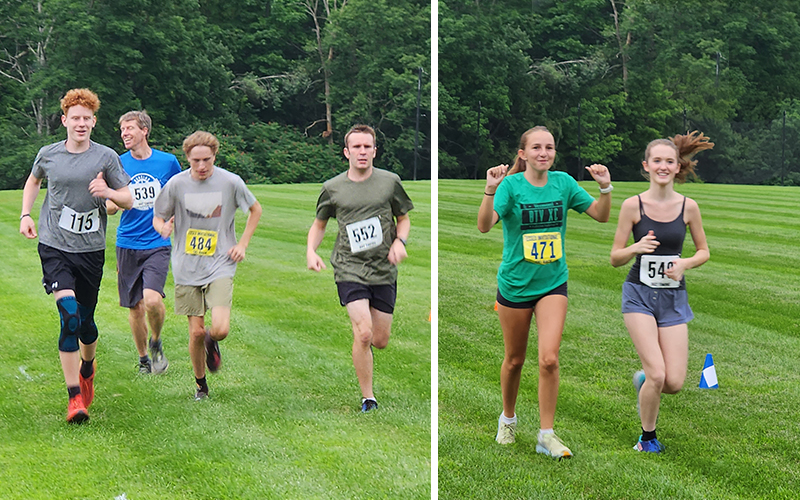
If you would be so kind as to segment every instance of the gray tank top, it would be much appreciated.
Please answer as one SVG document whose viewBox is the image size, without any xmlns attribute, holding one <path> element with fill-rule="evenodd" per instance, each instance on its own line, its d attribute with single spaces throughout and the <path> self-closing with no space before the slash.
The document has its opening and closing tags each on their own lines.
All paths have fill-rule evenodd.
<svg viewBox="0 0 800 500">
<path fill-rule="evenodd" d="M 686 196 L 684 198 L 680 213 L 677 218 L 669 222 L 662 222 L 654 221 L 645 214 L 641 199 L 638 195 L 641 220 L 633 225 L 632 232 L 636 243 L 651 230 L 660 244 L 654 251 L 652 255 L 681 255 L 686 232 L 686 224 L 684 220 L 684 215 Z M 627 276 L 626 281 L 638 284 L 642 284 L 639 277 L 642 254 L 638 254 Z M 685 289 L 685 279 L 682 278 L 678 289 Z"/>
</svg>

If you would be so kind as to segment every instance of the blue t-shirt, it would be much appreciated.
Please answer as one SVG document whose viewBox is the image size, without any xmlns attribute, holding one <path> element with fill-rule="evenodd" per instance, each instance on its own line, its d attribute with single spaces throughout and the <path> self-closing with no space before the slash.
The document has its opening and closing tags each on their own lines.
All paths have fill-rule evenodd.
<svg viewBox="0 0 800 500">
<path fill-rule="evenodd" d="M 172 245 L 169 238 L 164 239 L 153 229 L 153 203 L 163 187 L 171 177 L 181 172 L 181 167 L 177 159 L 174 155 L 153 149 L 150 157 L 144 160 L 139 160 L 133 157 L 129 151 L 122 155 L 120 159 L 125 170 L 131 178 L 130 187 L 134 203 L 133 208 L 122 213 L 120 223 L 118 227 L 116 244 L 118 247 L 137 250 L 145 250 Z"/>
<path fill-rule="evenodd" d="M 564 241 L 568 209 L 583 213 L 595 200 L 570 176 L 564 172 L 549 171 L 547 184 L 543 187 L 536 187 L 529 183 L 522 172 L 505 178 L 498 187 L 494 200 L 494 210 L 502 221 L 504 238 L 503 260 L 498 271 L 498 288 L 503 297 L 514 302 L 523 302 L 537 299 L 567 281 L 568 273 Z"/>
</svg>

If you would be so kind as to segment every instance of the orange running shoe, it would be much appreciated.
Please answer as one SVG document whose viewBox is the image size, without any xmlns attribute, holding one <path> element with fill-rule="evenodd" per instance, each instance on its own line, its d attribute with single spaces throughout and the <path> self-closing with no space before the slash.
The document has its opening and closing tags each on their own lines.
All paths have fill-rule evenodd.
<svg viewBox="0 0 800 500">
<path fill-rule="evenodd" d="M 87 409 L 90 406 L 93 400 L 94 396 L 94 390 L 93 381 L 96 371 L 96 359 L 94 359 L 92 365 L 92 374 L 89 378 L 84 378 L 81 374 L 79 377 L 80 389 L 84 404 Z"/>
<path fill-rule="evenodd" d="M 67 423 L 72 423 L 79 424 L 89 420 L 89 415 L 85 405 L 81 394 L 79 394 L 69 400 L 67 419 Z"/>
</svg>

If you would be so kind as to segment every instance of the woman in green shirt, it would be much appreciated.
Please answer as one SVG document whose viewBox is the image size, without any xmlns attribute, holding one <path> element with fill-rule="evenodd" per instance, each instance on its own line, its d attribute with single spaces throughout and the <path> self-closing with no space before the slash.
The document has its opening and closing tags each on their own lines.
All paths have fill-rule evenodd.
<svg viewBox="0 0 800 500">
<path fill-rule="evenodd" d="M 503 396 L 503 412 L 500 416 L 496 441 L 501 444 L 513 444 L 516 425 L 515 407 L 532 319 L 535 314 L 538 334 L 539 372 L 538 388 L 540 423 L 537 452 L 559 459 L 572 457 L 572 453 L 552 431 L 559 386 L 559 351 L 567 310 L 567 269 L 564 251 L 567 210 L 572 209 L 580 213 L 584 212 L 599 222 L 608 222 L 610 212 L 612 187 L 609 171 L 604 165 L 596 164 L 586 168 L 600 187 L 600 200 L 596 200 L 565 172 L 550 172 L 556 153 L 554 137 L 545 127 L 534 127 L 522 135 L 514 167 L 509 170 L 508 165 L 500 165 L 487 171 L 487 181 L 478 217 L 478 229 L 487 233 L 500 219 L 503 223 L 504 246 L 502 262 L 498 271 L 498 313 L 504 339 L 505 353 L 501 371 L 501 388 Z"/>
</svg>

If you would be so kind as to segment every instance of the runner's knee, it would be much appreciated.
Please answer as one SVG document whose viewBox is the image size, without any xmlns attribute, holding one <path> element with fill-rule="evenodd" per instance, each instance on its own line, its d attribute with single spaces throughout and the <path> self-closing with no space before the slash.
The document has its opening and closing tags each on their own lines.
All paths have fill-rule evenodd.
<svg viewBox="0 0 800 500">
<path fill-rule="evenodd" d="M 81 325 L 78 334 L 81 342 L 85 345 L 93 344 L 97 339 L 98 335 L 98 331 L 93 317 L 94 313 L 94 307 L 90 308 L 84 306 L 78 303 L 78 309 L 81 320 Z"/>
<path fill-rule="evenodd" d="M 547 372 L 553 372 L 559 368 L 559 359 L 557 353 L 542 353 L 539 357 L 539 367 L 540 371 Z"/>
<path fill-rule="evenodd" d="M 55 301 L 59 312 L 61 324 L 61 329 L 59 339 L 59 351 L 66 352 L 73 352 L 78 351 L 78 334 L 81 329 L 81 317 L 78 310 L 78 304 L 75 296 L 67 296 Z"/>
</svg>

